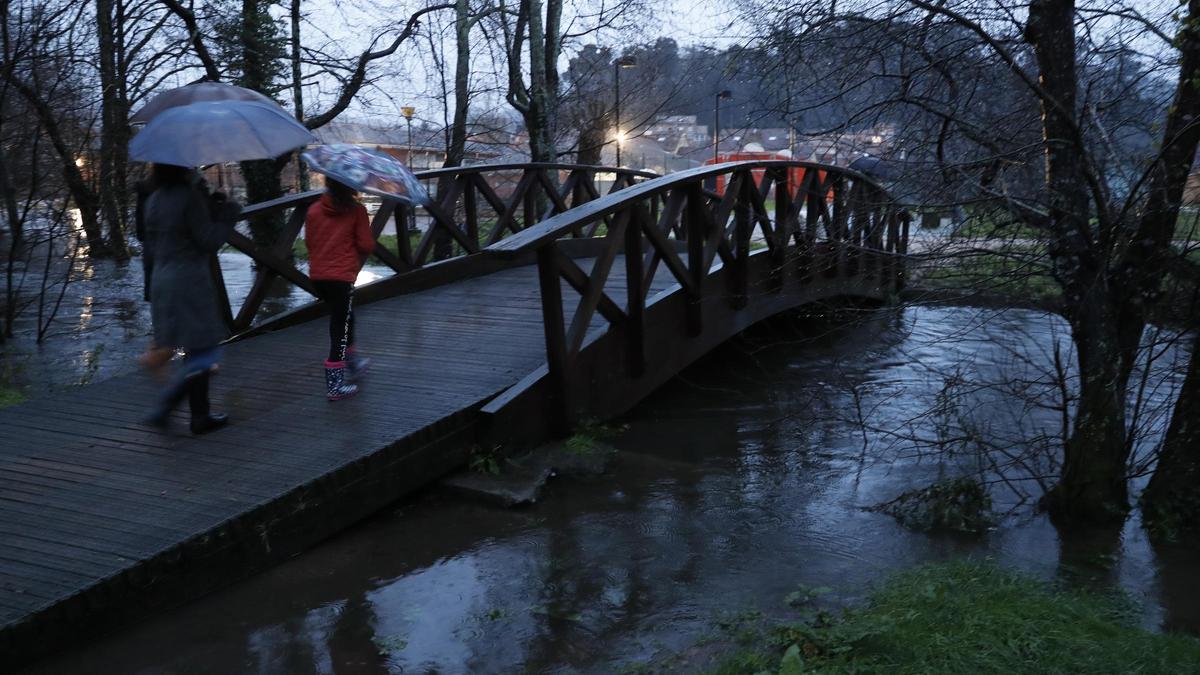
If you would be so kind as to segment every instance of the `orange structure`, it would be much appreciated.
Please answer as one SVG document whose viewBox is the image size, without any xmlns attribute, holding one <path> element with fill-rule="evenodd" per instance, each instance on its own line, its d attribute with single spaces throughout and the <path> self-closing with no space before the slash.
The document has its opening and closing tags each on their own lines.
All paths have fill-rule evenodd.
<svg viewBox="0 0 1200 675">
<path fill-rule="evenodd" d="M 714 159 L 705 160 L 704 165 L 710 165 L 727 162 L 774 160 L 790 160 L 791 158 L 775 152 L 763 151 L 738 151 L 729 153 L 722 153 Z M 793 167 L 788 169 L 789 177 L 788 182 L 793 199 L 803 183 L 806 173 L 806 169 L 802 167 Z M 724 195 L 726 176 L 721 175 L 716 178 L 715 191 L 719 194 Z M 754 169 L 752 173 L 756 187 L 760 185 L 766 169 Z M 817 181 L 824 181 L 827 171 L 817 170 Z M 830 191 L 826 199 L 832 199 L 832 191 Z"/>
</svg>

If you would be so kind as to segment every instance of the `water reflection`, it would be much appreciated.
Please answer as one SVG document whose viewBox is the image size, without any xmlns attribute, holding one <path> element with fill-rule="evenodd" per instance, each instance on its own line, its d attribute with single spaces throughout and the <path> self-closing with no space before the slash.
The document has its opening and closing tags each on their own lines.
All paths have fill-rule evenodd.
<svg viewBox="0 0 1200 675">
<path fill-rule="evenodd" d="M 57 304 L 57 318 L 50 326 L 45 342 L 39 346 L 35 341 L 39 317 L 36 304 L 26 307 L 15 324 L 15 338 L 0 345 L 0 360 L 7 364 L 19 364 L 20 368 L 10 367 L 14 386 L 29 390 L 30 395 L 116 375 L 136 367 L 135 358 L 143 350 L 151 332 L 149 305 L 142 300 L 143 280 L 140 261 L 122 262 L 107 260 L 94 261 L 82 257 L 74 261 L 70 282 L 63 291 L 60 304 L 58 298 L 60 278 L 54 277 L 42 317 L 47 317 Z M 222 253 L 219 259 L 231 305 L 236 311 L 251 290 L 255 274 L 248 258 L 238 253 Z M 288 311 L 313 300 L 311 296 L 281 279 L 276 279 L 271 285 L 259 315 L 259 320 Z M 392 274 L 387 268 L 368 264 L 360 274 L 359 285 Z M 26 294 L 34 292 L 40 285 L 40 267 L 28 266 L 23 284 Z"/>
<path fill-rule="evenodd" d="M 1040 371 L 1040 363 L 1013 354 L 1051 354 L 1061 326 L 1038 313 L 917 308 L 847 330 L 818 325 L 801 340 L 787 333 L 760 332 L 700 361 L 637 408 L 610 442 L 620 450 L 608 474 L 599 478 L 557 479 L 541 502 L 527 509 L 504 510 L 468 503 L 432 490 L 291 561 L 237 586 L 44 666 L 39 672 L 189 672 L 194 671 L 275 673 L 392 672 L 614 672 L 651 660 L 689 671 L 687 658 L 715 629 L 716 619 L 746 609 L 785 614 L 784 598 L 800 585 L 833 587 L 832 602 L 854 602 L 888 571 L 957 556 L 987 557 L 1046 578 L 1123 588 L 1143 604 L 1144 624 L 1200 631 L 1196 550 L 1152 550 L 1134 518 L 1117 534 L 1062 540 L 1044 518 L 1022 510 L 982 539 L 916 534 L 864 508 L 940 476 L 975 466 L 967 456 L 935 457 L 890 440 L 890 430 L 935 423 L 920 413 L 939 399 L 949 370 L 979 378 Z M 987 387 L 963 393 L 975 414 L 985 416 L 997 433 L 1019 436 L 999 389 Z M 866 443 L 854 420 L 870 420 Z"/>
</svg>

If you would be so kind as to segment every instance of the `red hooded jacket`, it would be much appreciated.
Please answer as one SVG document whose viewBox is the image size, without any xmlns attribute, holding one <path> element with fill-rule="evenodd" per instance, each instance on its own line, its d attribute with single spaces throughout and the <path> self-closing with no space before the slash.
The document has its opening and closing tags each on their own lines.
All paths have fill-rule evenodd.
<svg viewBox="0 0 1200 675">
<path fill-rule="evenodd" d="M 361 203 L 347 209 L 339 209 L 333 202 L 327 192 L 307 209 L 305 228 L 305 242 L 308 250 L 310 267 L 309 276 L 314 280 L 325 280 L 354 282 L 366 256 L 374 250 L 375 242 L 371 232 L 367 210 Z"/>
</svg>

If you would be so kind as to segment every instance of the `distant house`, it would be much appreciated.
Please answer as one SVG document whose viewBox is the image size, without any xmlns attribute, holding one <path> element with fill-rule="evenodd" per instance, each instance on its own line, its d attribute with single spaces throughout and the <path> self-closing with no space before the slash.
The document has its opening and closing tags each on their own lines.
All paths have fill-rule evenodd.
<svg viewBox="0 0 1200 675">
<path fill-rule="evenodd" d="M 363 121 L 336 120 L 314 132 L 322 143 L 343 143 L 370 147 L 387 152 L 417 171 L 441 167 L 446 158 L 446 137 L 444 129 L 414 124 L 410 133 L 406 125 L 378 125 Z M 472 140 L 468 142 L 465 152 L 465 163 L 476 163 L 490 160 L 502 155 L 502 149 L 492 144 Z"/>
</svg>

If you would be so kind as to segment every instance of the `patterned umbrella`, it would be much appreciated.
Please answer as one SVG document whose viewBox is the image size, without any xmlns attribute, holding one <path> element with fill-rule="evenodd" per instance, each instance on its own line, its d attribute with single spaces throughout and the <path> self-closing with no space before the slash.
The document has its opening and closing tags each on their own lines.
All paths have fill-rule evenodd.
<svg viewBox="0 0 1200 675">
<path fill-rule="evenodd" d="M 131 124 L 145 124 L 165 110 L 194 103 L 208 101 L 230 101 L 237 100 L 254 101 L 278 107 L 277 103 L 265 95 L 249 89 L 221 82 L 199 82 L 176 88 L 157 95 L 129 119 Z"/>
<path fill-rule="evenodd" d="M 417 204 L 429 204 L 429 196 L 415 175 L 406 166 L 390 155 L 380 151 L 372 150 L 349 144 L 330 144 L 314 147 L 304 152 L 301 156 L 312 169 L 360 191 Z"/>
</svg>

